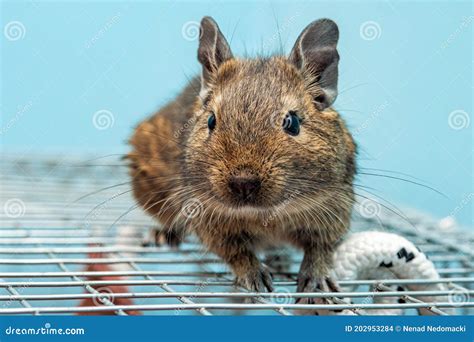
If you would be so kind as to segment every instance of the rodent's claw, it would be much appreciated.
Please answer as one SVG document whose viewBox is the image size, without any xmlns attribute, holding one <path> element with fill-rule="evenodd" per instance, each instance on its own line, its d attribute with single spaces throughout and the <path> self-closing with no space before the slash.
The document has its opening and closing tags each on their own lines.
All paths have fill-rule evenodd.
<svg viewBox="0 0 474 342">
<path fill-rule="evenodd" d="M 299 274 L 298 281 L 297 292 L 341 292 L 340 288 L 336 281 L 329 276 L 315 277 L 309 275 L 305 275 Z"/>
<path fill-rule="evenodd" d="M 328 277 L 325 278 L 327 285 L 332 292 L 342 292 L 342 290 L 339 285 L 333 278 L 328 276 Z"/>
<path fill-rule="evenodd" d="M 273 292 L 272 275 L 268 268 L 261 264 L 260 268 L 253 272 L 249 272 L 243 276 L 237 276 L 235 280 L 235 286 L 244 288 L 251 292 Z M 250 302 L 254 303 L 258 302 L 256 298 L 251 298 Z"/>
<path fill-rule="evenodd" d="M 298 280 L 297 292 L 341 292 L 339 285 L 329 276 L 319 277 L 302 277 L 300 276 Z M 301 297 L 296 299 L 295 304 L 335 304 L 330 298 Z M 329 310 L 315 310 L 314 313 L 316 315 L 326 315 L 330 314 Z"/>
<path fill-rule="evenodd" d="M 263 269 L 261 272 L 262 279 L 265 287 L 268 291 L 269 292 L 273 292 L 273 277 L 270 271 L 265 267 L 263 267 Z"/>
</svg>

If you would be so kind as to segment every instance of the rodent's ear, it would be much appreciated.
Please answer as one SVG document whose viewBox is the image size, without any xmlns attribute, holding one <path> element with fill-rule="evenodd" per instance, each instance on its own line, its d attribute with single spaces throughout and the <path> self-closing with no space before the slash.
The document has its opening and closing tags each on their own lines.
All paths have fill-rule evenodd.
<svg viewBox="0 0 474 342">
<path fill-rule="evenodd" d="M 299 36 L 290 54 L 289 59 L 297 68 L 301 70 L 309 85 L 310 90 L 314 95 L 314 102 L 319 110 L 323 110 L 331 105 L 335 100 L 337 96 L 338 67 L 339 57 L 336 47 L 339 36 L 339 31 L 336 23 L 329 19 L 320 19 L 313 22 L 307 26 Z"/>
<path fill-rule="evenodd" d="M 231 50 L 225 38 L 221 32 L 216 22 L 210 17 L 206 16 L 201 20 L 198 54 L 198 59 L 203 68 L 202 73 L 202 78 L 201 93 L 204 93 L 211 80 L 212 75 L 223 62 L 233 57 Z"/>
</svg>

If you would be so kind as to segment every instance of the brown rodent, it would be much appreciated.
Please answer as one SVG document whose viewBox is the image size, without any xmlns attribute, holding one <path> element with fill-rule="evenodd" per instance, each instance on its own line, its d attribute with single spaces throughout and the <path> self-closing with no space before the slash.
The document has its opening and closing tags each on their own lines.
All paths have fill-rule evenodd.
<svg viewBox="0 0 474 342">
<path fill-rule="evenodd" d="M 288 57 L 278 56 L 266 58 L 244 59 L 235 58 L 215 21 L 205 16 L 201 23 L 198 58 L 202 66 L 202 77 L 193 79 L 180 95 L 153 116 L 139 125 L 130 141 L 133 150 L 129 155 L 134 194 L 141 206 L 164 225 L 164 234 L 170 243 L 178 243 L 186 230 L 194 232 L 208 249 L 221 257 L 233 270 L 237 284 L 253 291 L 273 290 L 270 272 L 255 256 L 259 247 L 289 243 L 305 251 L 298 278 L 298 291 L 334 290 L 338 287 L 328 277 L 334 245 L 348 230 L 354 197 L 353 186 L 356 146 L 340 115 L 330 107 L 337 95 L 338 63 L 339 57 L 336 47 L 339 35 L 337 25 L 328 18 L 314 21 L 301 33 Z M 197 205 L 198 215 L 184 215 L 182 209 L 190 200 Z"/>
</svg>

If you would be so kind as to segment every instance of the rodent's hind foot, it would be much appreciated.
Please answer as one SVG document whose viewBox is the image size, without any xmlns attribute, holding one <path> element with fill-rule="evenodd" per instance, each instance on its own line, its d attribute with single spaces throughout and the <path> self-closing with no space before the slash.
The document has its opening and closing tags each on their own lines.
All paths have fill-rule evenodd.
<svg viewBox="0 0 474 342">
<path fill-rule="evenodd" d="M 324 293 L 333 292 L 341 292 L 339 285 L 332 278 L 328 276 L 319 277 L 299 276 L 298 281 L 297 292 L 307 292 L 305 293 L 314 292 L 326 292 Z M 295 304 L 335 304 L 330 298 L 306 297 L 301 297 L 296 299 Z M 308 310 L 301 310 L 301 314 L 306 314 L 311 313 L 317 315 L 329 315 L 335 312 L 335 310 L 316 310 L 312 311 Z"/>
<path fill-rule="evenodd" d="M 265 265 L 261 265 L 257 270 L 251 271 L 242 276 L 237 276 L 234 283 L 236 287 L 241 287 L 246 289 L 251 292 L 273 292 L 273 285 L 272 274 Z M 257 298 L 253 297 L 253 298 L 246 299 L 246 302 L 254 303 L 258 302 Z"/>
<path fill-rule="evenodd" d="M 179 231 L 174 229 L 170 229 L 168 230 L 156 230 L 155 233 L 155 240 L 157 245 L 160 246 L 164 245 L 168 245 L 169 247 L 178 248 L 181 243 L 182 243 L 184 239 L 184 235 L 182 231 Z"/>
<path fill-rule="evenodd" d="M 172 248 L 178 248 L 183 241 L 185 235 L 183 230 L 175 229 L 157 228 L 153 228 L 151 231 L 150 241 L 148 241 L 143 245 L 152 245 L 160 247 L 163 246 L 168 246 Z"/>
</svg>

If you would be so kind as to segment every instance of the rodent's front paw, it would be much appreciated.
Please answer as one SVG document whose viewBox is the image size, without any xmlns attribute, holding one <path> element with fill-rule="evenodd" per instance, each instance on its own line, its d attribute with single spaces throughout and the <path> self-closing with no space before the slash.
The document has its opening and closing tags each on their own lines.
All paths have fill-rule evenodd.
<svg viewBox="0 0 474 342">
<path fill-rule="evenodd" d="M 272 277 L 270 272 L 267 267 L 261 265 L 258 269 L 249 271 L 245 275 L 237 276 L 235 280 L 235 286 L 242 287 L 252 292 L 273 292 Z M 255 302 L 255 298 L 250 301 Z"/>
<path fill-rule="evenodd" d="M 297 292 L 341 292 L 339 285 L 332 278 L 328 276 L 316 277 L 311 276 L 299 275 L 298 281 Z M 318 298 L 314 297 L 310 298 L 306 298 L 297 298 L 296 301 L 297 304 L 333 304 L 333 301 L 329 298 Z M 329 314 L 328 310 L 315 310 L 315 315 L 327 315 Z"/>
</svg>

